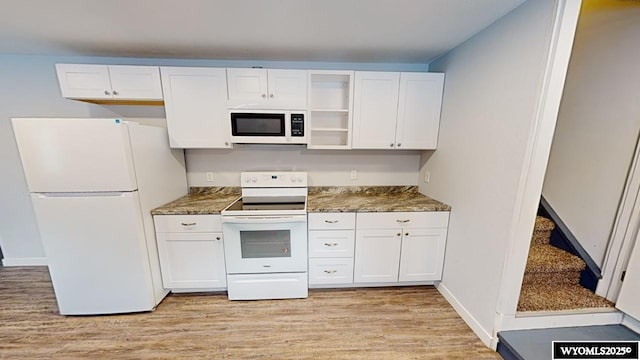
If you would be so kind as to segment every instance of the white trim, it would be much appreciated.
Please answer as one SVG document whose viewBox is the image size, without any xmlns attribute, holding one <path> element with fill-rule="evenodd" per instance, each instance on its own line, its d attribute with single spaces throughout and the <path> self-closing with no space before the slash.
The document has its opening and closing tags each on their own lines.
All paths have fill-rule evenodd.
<svg viewBox="0 0 640 360">
<path fill-rule="evenodd" d="M 625 314 L 622 320 L 621 324 L 624 326 L 637 333 L 640 333 L 640 321 L 637 320 L 630 316 L 626 314 Z"/>
<path fill-rule="evenodd" d="M 630 168 L 617 212 L 612 233 L 608 245 L 605 260 L 601 270 L 602 278 L 599 282 L 595 293 L 614 302 L 616 301 L 622 284 L 620 280 L 622 272 L 626 269 L 632 249 L 638 235 L 638 231 L 640 224 L 640 205 L 638 201 L 640 189 L 640 141 L 636 145 L 635 153 Z"/>
<path fill-rule="evenodd" d="M 492 347 L 493 342 L 493 338 L 490 332 L 485 329 L 461 303 L 451 292 L 446 286 L 441 283 L 435 287 L 450 304 L 458 314 L 485 345 L 495 350 L 495 346 Z"/>
<path fill-rule="evenodd" d="M 541 94 L 532 126 L 519 182 L 519 189 L 514 206 L 514 215 L 511 223 L 510 240 L 506 252 L 496 312 L 496 332 L 501 331 L 499 317 L 515 315 L 521 284 L 523 279 L 536 212 L 540 199 L 545 174 L 549 158 L 550 150 L 562 96 L 581 4 L 581 0 L 558 0 L 556 7 L 555 18 L 550 41 L 546 69 L 542 80 Z"/>
<path fill-rule="evenodd" d="M 496 322 L 500 329 L 499 331 L 533 329 L 550 328 L 583 326 L 600 325 L 621 324 L 623 317 L 623 313 L 619 311 L 607 311 L 609 312 L 585 313 L 581 313 L 569 314 L 565 313 L 557 315 L 521 316 L 510 316 L 506 315 L 498 316 Z"/>
<path fill-rule="evenodd" d="M 7 267 L 20 266 L 48 266 L 47 257 L 31 257 L 29 258 L 5 258 L 2 260 L 3 266 Z"/>
</svg>

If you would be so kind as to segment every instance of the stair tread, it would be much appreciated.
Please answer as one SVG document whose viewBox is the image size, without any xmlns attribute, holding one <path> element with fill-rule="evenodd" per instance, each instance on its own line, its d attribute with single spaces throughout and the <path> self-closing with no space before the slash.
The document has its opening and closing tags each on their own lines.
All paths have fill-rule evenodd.
<svg viewBox="0 0 640 360">
<path fill-rule="evenodd" d="M 533 244 L 530 248 L 525 273 L 549 273 L 583 271 L 586 267 L 585 262 L 577 256 L 558 248 L 548 244 Z"/>
<path fill-rule="evenodd" d="M 538 231 L 552 231 L 555 227 L 555 223 L 551 220 L 547 218 L 540 216 L 536 216 L 534 230 Z"/>
<path fill-rule="evenodd" d="M 532 284 L 522 286 L 519 303 L 517 309 L 519 311 L 547 311 L 566 310 L 596 308 L 610 308 L 614 306 L 612 302 L 593 293 L 587 289 L 579 285 L 569 285 L 553 286 Z"/>
</svg>

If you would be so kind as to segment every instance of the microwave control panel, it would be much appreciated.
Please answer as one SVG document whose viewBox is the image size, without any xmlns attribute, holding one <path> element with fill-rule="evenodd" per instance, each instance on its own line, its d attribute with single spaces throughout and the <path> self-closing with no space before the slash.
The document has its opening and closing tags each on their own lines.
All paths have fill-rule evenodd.
<svg viewBox="0 0 640 360">
<path fill-rule="evenodd" d="M 294 137 L 304 137 L 304 114 L 298 114 L 292 113 L 291 116 L 291 136 Z"/>
</svg>

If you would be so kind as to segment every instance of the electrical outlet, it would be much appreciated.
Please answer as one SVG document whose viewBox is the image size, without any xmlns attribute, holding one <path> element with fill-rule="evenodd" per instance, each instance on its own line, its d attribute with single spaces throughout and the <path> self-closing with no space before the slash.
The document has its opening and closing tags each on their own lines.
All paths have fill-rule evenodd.
<svg viewBox="0 0 640 360">
<path fill-rule="evenodd" d="M 350 177 L 351 180 L 356 180 L 357 178 L 357 170 L 351 170 Z"/>
<path fill-rule="evenodd" d="M 425 183 L 430 183 L 430 171 L 425 171 L 425 175 L 424 180 Z"/>
<path fill-rule="evenodd" d="M 209 182 L 213 182 L 214 180 L 214 176 L 213 172 L 206 172 L 206 180 Z"/>
</svg>

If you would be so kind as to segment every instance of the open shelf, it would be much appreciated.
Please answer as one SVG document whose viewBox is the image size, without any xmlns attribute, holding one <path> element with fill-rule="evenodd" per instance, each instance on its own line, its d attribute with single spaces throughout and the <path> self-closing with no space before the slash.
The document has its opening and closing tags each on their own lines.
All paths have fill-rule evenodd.
<svg viewBox="0 0 640 360">
<path fill-rule="evenodd" d="M 310 134 L 308 148 L 336 149 L 350 149 L 352 96 L 353 86 L 353 71 L 332 71 L 309 71 L 309 102 Z"/>
</svg>

